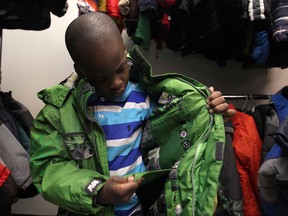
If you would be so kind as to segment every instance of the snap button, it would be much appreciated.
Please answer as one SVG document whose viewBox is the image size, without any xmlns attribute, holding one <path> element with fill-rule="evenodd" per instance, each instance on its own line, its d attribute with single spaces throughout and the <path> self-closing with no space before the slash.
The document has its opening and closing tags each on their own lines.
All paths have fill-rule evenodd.
<svg viewBox="0 0 288 216">
<path fill-rule="evenodd" d="M 102 97 L 100 99 L 101 102 L 105 101 L 105 99 L 106 98 Z"/>
<path fill-rule="evenodd" d="M 180 130 L 180 137 L 183 138 L 187 137 L 187 131 L 186 130 L 182 130 L 181 132 Z"/>
<path fill-rule="evenodd" d="M 184 141 L 182 144 L 183 148 L 188 149 L 191 145 L 192 144 L 188 141 Z"/>
</svg>

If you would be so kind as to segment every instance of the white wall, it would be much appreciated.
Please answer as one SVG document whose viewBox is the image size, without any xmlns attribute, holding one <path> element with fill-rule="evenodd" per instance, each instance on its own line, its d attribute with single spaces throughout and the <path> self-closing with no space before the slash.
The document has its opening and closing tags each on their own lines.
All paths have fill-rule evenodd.
<svg viewBox="0 0 288 216">
<path fill-rule="evenodd" d="M 50 28 L 42 31 L 8 30 L 3 30 L 2 61 L 2 84 L 1 86 L 3 91 L 12 91 L 14 98 L 24 103 L 30 110 L 34 117 L 39 111 L 43 105 L 41 101 L 37 99 L 36 93 L 46 87 L 61 81 L 69 75 L 73 70 L 73 65 L 64 44 L 64 36 L 66 28 L 71 21 L 78 16 L 78 9 L 76 5 L 76 1 L 68 0 L 69 6 L 67 14 L 63 17 L 51 16 L 52 20 Z M 143 53 L 150 62 L 153 68 L 155 73 L 172 72 L 177 72 L 187 74 L 209 86 L 212 85 L 226 94 L 246 93 L 247 94 L 273 94 L 284 86 L 288 84 L 288 70 L 283 70 L 276 68 L 266 70 L 262 69 L 257 69 L 241 70 L 242 64 L 231 60 L 225 68 L 220 68 L 216 62 L 204 58 L 200 55 L 192 55 L 182 58 L 179 54 L 166 49 L 158 51 L 160 56 L 156 60 L 155 42 L 151 42 L 150 50 Z M 129 48 L 132 44 L 125 34 L 123 36 Z"/>
<path fill-rule="evenodd" d="M 64 39 L 64 35 L 66 28 L 71 21 L 78 16 L 78 9 L 76 5 L 76 1 L 68 0 L 69 6 L 67 14 L 60 18 L 52 15 L 51 27 L 47 30 L 39 31 L 7 30 L 3 30 L 2 59 L 2 82 L 1 87 L 3 91 L 12 91 L 12 96 L 24 104 L 31 112 L 35 117 L 44 104 L 37 98 L 36 93 L 44 88 L 57 83 L 66 78 L 73 70 L 73 64 L 65 48 Z M 240 93 L 251 94 L 273 94 L 284 86 L 288 84 L 288 70 L 283 70 L 276 68 L 267 70 L 259 69 L 241 70 L 242 64 L 230 60 L 225 68 L 220 68 L 215 62 L 205 59 L 199 55 L 191 55 L 181 59 L 180 54 L 166 49 L 158 51 L 159 58 L 156 59 L 155 43 L 151 42 L 151 50 L 143 52 L 153 67 L 155 73 L 174 72 L 182 73 L 191 76 L 209 86 L 211 85 L 226 94 L 236 94 Z M 14 210 L 18 213 L 22 211 L 26 212 L 34 208 L 34 212 L 48 214 L 47 209 L 43 208 L 44 202 L 33 199 L 30 204 L 22 201 L 15 205 Z M 132 46 L 131 42 L 124 33 L 123 37 L 128 47 Z M 34 202 L 41 203 L 36 205 Z"/>
</svg>

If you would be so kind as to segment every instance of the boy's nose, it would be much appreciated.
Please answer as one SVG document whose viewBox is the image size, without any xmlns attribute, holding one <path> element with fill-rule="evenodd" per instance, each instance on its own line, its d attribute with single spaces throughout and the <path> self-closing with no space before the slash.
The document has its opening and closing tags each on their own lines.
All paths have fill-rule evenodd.
<svg viewBox="0 0 288 216">
<path fill-rule="evenodd" d="M 123 83 L 122 79 L 116 77 L 116 78 L 113 79 L 110 84 L 110 88 L 114 90 L 116 89 L 116 90 L 121 88 L 121 87 Z"/>
</svg>

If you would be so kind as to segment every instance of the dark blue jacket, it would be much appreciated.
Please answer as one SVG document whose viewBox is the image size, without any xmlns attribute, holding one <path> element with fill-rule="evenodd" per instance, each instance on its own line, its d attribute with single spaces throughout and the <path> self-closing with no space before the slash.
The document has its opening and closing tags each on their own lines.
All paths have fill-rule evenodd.
<svg viewBox="0 0 288 216">
<path fill-rule="evenodd" d="M 261 166 L 258 173 L 258 183 L 260 194 L 260 198 L 263 210 L 265 215 L 272 216 L 281 216 L 287 215 L 288 209 L 288 168 L 288 140 L 288 100 L 285 96 L 280 93 L 272 96 L 272 99 L 280 122 L 280 126 L 277 130 L 274 135 L 275 144 L 266 156 L 265 160 Z"/>
</svg>

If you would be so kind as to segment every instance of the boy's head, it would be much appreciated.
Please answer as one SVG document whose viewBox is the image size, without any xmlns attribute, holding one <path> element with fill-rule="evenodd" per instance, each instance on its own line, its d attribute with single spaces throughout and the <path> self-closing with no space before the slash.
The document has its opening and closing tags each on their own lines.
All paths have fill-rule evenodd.
<svg viewBox="0 0 288 216">
<path fill-rule="evenodd" d="M 112 98 L 120 96 L 123 92 L 129 80 L 129 70 L 126 57 L 126 49 L 123 42 L 121 34 L 115 22 L 107 15 L 101 12 L 94 12 L 92 13 L 84 14 L 75 19 L 68 27 L 66 31 L 65 38 L 66 46 L 70 55 L 74 62 L 74 67 L 76 71 L 81 78 L 86 78 L 89 83 L 94 87 L 96 92 L 105 97 Z"/>
</svg>

